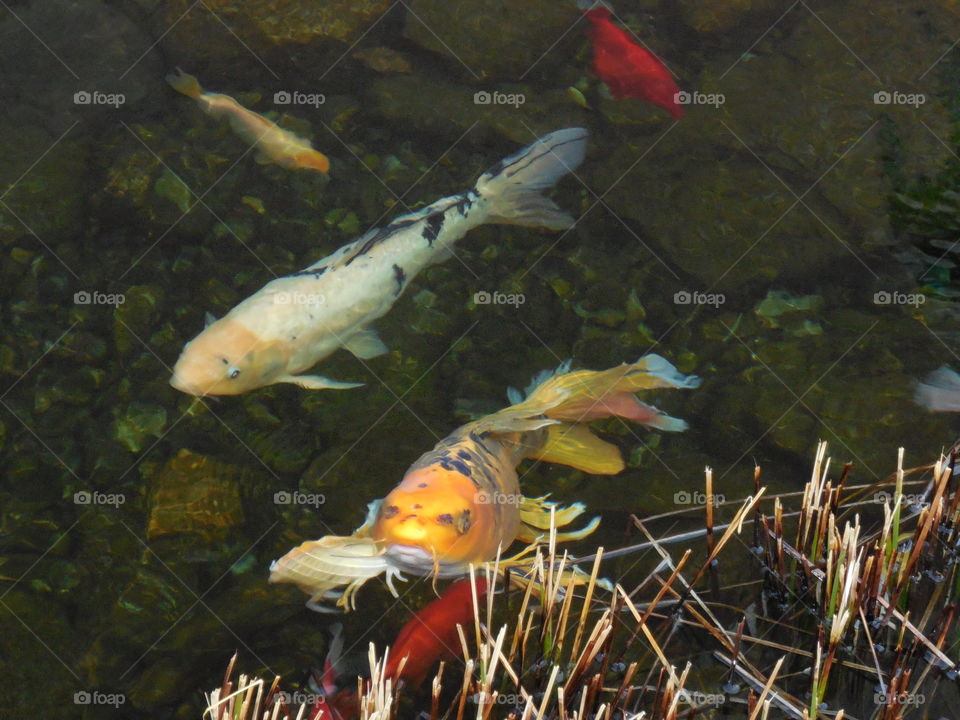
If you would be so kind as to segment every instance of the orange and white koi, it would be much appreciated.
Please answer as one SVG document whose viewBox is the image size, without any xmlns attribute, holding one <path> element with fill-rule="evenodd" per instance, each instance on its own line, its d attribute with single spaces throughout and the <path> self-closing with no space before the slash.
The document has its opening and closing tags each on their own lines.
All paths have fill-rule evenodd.
<svg viewBox="0 0 960 720">
<path fill-rule="evenodd" d="M 273 280 L 187 343 L 173 369 L 172 386 L 192 395 L 235 395 L 276 383 L 291 383 L 310 389 L 357 387 L 357 383 L 347 383 L 302 373 L 341 347 L 366 360 L 388 350 L 369 325 L 388 312 L 412 279 L 423 267 L 447 259 L 455 243 L 472 229 L 488 222 L 559 229 L 571 227 L 574 220 L 541 193 L 581 163 L 585 153 L 587 132 L 579 127 L 552 132 L 486 171 L 471 190 L 442 199 L 370 232 L 303 270 Z"/>
<path fill-rule="evenodd" d="M 167 75 L 166 80 L 177 91 L 195 100 L 203 111 L 217 119 L 227 118 L 233 130 L 257 150 L 256 161 L 261 164 L 276 164 L 287 169 L 307 169 L 327 173 L 330 165 L 327 157 L 312 147 L 310 141 L 282 128 L 263 116 L 241 105 L 233 98 L 225 94 L 206 92 L 202 89 L 196 77 L 178 70 L 176 74 Z"/>
<path fill-rule="evenodd" d="M 323 611 L 322 601 L 336 599 L 341 607 L 354 607 L 356 590 L 370 578 L 385 572 L 388 588 L 396 594 L 392 581 L 404 572 L 421 575 L 452 576 L 466 573 L 470 565 L 492 560 L 516 540 L 534 544 L 553 523 L 562 528 L 586 509 L 579 503 L 563 508 L 542 498 L 522 497 L 516 467 L 525 458 L 563 464 L 593 474 L 618 474 L 625 466 L 619 449 L 595 436 L 586 424 L 594 419 L 617 417 L 665 431 L 683 431 L 687 424 L 640 401 L 634 393 L 648 388 L 696 388 L 700 379 L 682 374 L 659 355 L 648 355 L 636 361 L 603 371 L 568 371 L 568 365 L 538 378 L 525 400 L 513 391 L 511 406 L 459 428 L 414 462 L 398 486 L 381 501 L 371 503 L 366 522 L 350 537 L 329 536 L 302 544 L 271 565 L 270 581 L 294 583 L 311 596 L 309 607 Z M 597 528 L 597 517 L 584 529 L 556 534 L 559 540 L 580 539 Z"/>
</svg>

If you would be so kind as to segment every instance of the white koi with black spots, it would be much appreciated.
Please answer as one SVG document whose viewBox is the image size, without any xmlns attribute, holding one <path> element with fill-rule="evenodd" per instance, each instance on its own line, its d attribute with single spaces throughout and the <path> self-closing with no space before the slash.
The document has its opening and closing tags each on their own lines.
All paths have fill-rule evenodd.
<svg viewBox="0 0 960 720">
<path fill-rule="evenodd" d="M 387 349 L 369 325 L 388 312 L 412 278 L 426 266 L 446 259 L 455 243 L 473 228 L 492 222 L 561 230 L 572 226 L 574 220 L 541 193 L 579 165 L 585 154 L 587 131 L 577 127 L 552 132 L 502 161 L 482 175 L 470 191 L 444 198 L 368 233 L 301 271 L 272 281 L 220 319 L 213 321 L 184 347 L 172 374 L 171 385 L 191 395 L 236 395 L 276 383 L 292 383 L 308 389 L 342 389 L 360 385 L 302 373 L 341 347 L 364 359 L 377 356 Z"/>
</svg>

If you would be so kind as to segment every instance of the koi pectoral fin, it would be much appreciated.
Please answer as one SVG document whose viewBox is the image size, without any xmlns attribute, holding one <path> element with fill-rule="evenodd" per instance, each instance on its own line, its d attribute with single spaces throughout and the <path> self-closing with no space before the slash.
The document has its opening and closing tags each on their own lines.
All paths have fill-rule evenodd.
<svg viewBox="0 0 960 720">
<path fill-rule="evenodd" d="M 343 347 L 360 359 L 368 359 L 387 353 L 388 349 L 373 329 L 366 329 L 358 332 L 352 335 L 344 342 Z"/>
<path fill-rule="evenodd" d="M 294 384 L 307 389 L 317 390 L 320 389 L 349 389 L 363 386 L 363 383 L 356 383 L 336 381 L 326 377 L 317 375 L 288 375 L 278 379 L 277 382 Z"/>
</svg>

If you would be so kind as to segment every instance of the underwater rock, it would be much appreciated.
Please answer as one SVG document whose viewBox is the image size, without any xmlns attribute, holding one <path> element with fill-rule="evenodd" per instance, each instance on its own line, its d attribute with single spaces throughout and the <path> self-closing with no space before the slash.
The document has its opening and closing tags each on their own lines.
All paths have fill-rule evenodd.
<svg viewBox="0 0 960 720">
<path fill-rule="evenodd" d="M 118 351 L 125 356 L 131 349 L 140 350 L 159 320 L 163 307 L 165 292 L 159 285 L 133 285 L 123 293 L 124 302 L 115 306 L 114 313 L 114 338 Z"/>
<path fill-rule="evenodd" d="M 230 62 L 237 68 L 247 67 L 254 72 L 261 72 L 266 64 L 276 78 L 282 66 L 292 64 L 316 77 L 318 68 L 326 69 L 342 57 L 347 46 L 374 29 L 392 4 L 387 0 L 330 0 L 326 2 L 302 2 L 298 0 L 209 0 L 199 6 L 191 0 L 174 0 L 162 4 L 151 20 L 156 31 L 165 32 L 164 47 L 179 62 L 213 62 L 219 65 Z"/>
<path fill-rule="evenodd" d="M 40 253 L 57 252 L 57 245 L 83 229 L 87 204 L 86 156 L 88 151 L 87 140 L 78 134 L 68 135 L 58 141 L 58 137 L 35 124 L 9 124 L 0 121 L 0 154 L 5 159 L 0 166 L 0 186 L 6 189 L 2 200 L 9 210 L 0 207 L 0 247 L 18 241 L 27 248 Z"/>
<path fill-rule="evenodd" d="M 128 407 L 126 413 L 115 421 L 113 435 L 116 440 L 133 453 L 139 452 L 150 438 L 159 438 L 163 436 L 167 423 L 167 416 L 166 411 L 162 406 L 133 401 Z"/>
<path fill-rule="evenodd" d="M 467 72 L 478 79 L 516 79 L 533 70 L 539 74 L 546 72 L 572 55 L 571 48 L 582 42 L 582 35 L 570 30 L 581 14 L 573 3 L 558 3 L 547 0 L 529 0 L 520 4 L 509 0 L 462 0 L 454 4 L 440 0 L 410 0 L 407 4 L 405 35 L 426 49 L 445 55 L 458 71 L 466 66 Z"/>
<path fill-rule="evenodd" d="M 408 75 L 395 75 L 376 79 L 367 90 L 368 104 L 374 112 L 403 126 L 457 135 L 471 129 L 480 133 L 494 133 L 523 145 L 530 143 L 533 135 L 539 136 L 560 128 L 586 124 L 588 112 L 572 103 L 563 90 L 532 93 L 529 86 L 498 86 L 496 90 L 482 91 L 440 80 Z M 493 92 L 516 99 L 516 105 L 475 101 L 475 95 L 490 98 Z"/>
<path fill-rule="evenodd" d="M 168 534 L 191 533 L 209 544 L 223 539 L 227 530 L 242 523 L 245 519 L 240 498 L 240 469 L 182 448 L 152 480 L 149 503 L 150 507 L 147 535 L 150 540 Z"/>
<path fill-rule="evenodd" d="M 413 68 L 408 56 L 387 47 L 375 47 L 354 52 L 352 57 L 359 60 L 368 68 L 380 73 L 412 73 Z"/>
<path fill-rule="evenodd" d="M 735 28 L 740 36 L 749 28 L 757 25 L 761 32 L 773 22 L 784 10 L 782 4 L 773 0 L 678 0 L 677 6 L 685 23 L 698 32 L 705 33 L 730 31 Z"/>
<path fill-rule="evenodd" d="M 36 158 L 51 147 L 53 139 L 67 131 L 73 136 L 90 130 L 95 118 L 113 115 L 115 123 L 117 111 L 158 95 L 156 91 L 162 83 L 162 62 L 152 37 L 114 3 L 103 0 L 45 0 L 41 2 L 18 3 L 16 13 L 6 12 L 0 20 L 4 41 L 0 46 L 0 66 L 11 70 L 4 72 L 5 98 L 16 98 L 16 102 L 3 104 L 0 114 L 9 116 L 22 125 L 29 124 L 50 129 L 53 136 L 50 143 L 20 148 Z M 71 127 L 78 121 L 84 123 L 84 129 Z M 59 146 L 52 154 L 52 161 L 59 155 Z"/>
</svg>

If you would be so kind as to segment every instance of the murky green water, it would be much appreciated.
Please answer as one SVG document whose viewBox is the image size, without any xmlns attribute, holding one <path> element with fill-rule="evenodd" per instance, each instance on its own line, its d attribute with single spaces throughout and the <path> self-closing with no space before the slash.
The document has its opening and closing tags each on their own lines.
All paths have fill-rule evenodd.
<svg viewBox="0 0 960 720">
<path fill-rule="evenodd" d="M 692 425 L 682 436 L 600 424 L 630 458 L 627 472 L 599 479 L 561 467 L 533 467 L 523 480 L 525 494 L 585 503 L 604 518 L 600 531 L 573 551 L 628 544 L 627 519 L 676 510 L 713 466 L 717 492 L 731 500 L 751 493 L 754 462 L 763 466 L 770 493 L 800 490 L 818 438 L 865 483 L 885 478 L 905 445 L 908 465 L 926 463 L 953 437 L 954 418 L 930 415 L 911 402 L 913 380 L 957 357 L 957 319 L 949 268 L 929 269 L 955 230 L 956 210 L 890 212 L 897 192 L 930 200 L 956 188 L 960 15 L 952 3 L 633 2 L 617 5 L 618 16 L 676 72 L 680 87 L 701 93 L 676 125 L 660 108 L 606 98 L 591 75 L 585 30 L 573 3 L 523 2 L 248 2 L 19 0 L 0 10 L 3 109 L 0 115 L 0 263 L 3 322 L 0 346 L 0 609 L 1 717 L 195 718 L 235 648 L 246 670 L 298 681 L 323 659 L 330 619 L 305 611 L 299 590 L 266 584 L 268 563 L 305 538 L 350 533 L 418 455 L 470 416 L 503 406 L 505 390 L 570 357 L 578 367 L 601 369 L 656 351 L 705 381 L 697 391 L 654 395 L 653 402 Z M 309 392 L 285 385 L 199 404 L 167 385 L 172 362 L 211 312 L 218 317 L 271 279 L 310 264 L 368 229 L 428 202 L 467 189 L 485 168 L 546 132 L 575 124 L 591 130 L 588 159 L 553 195 L 580 220 L 565 234 L 487 225 L 464 238 L 454 259 L 422 272 L 378 329 L 391 352 L 365 363 L 338 351 L 319 372 L 366 386 L 343 392 Z M 246 144 L 162 81 L 175 65 L 304 136 L 333 160 L 329 176 L 256 164 Z M 350 642 L 385 644 L 430 592 L 422 582 L 398 605 L 374 582 L 344 623 Z M 647 556 L 610 566 L 626 585 L 654 562 Z M 323 103 L 277 106 L 277 92 L 323 95 Z M 519 304 L 476 304 L 480 292 L 522 295 Z M 479 91 L 514 97 L 513 104 L 475 103 Z M 688 655 L 709 666 L 703 647 L 690 637 Z M 572 86 L 582 89 L 588 108 L 573 101 Z M 313 504 L 282 503 L 294 491 Z"/>
</svg>

